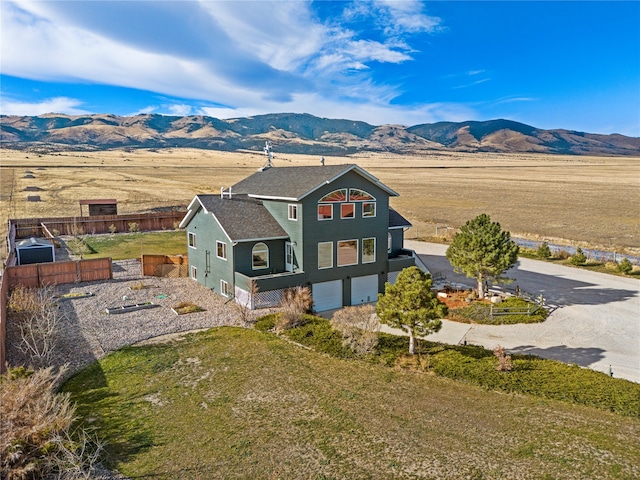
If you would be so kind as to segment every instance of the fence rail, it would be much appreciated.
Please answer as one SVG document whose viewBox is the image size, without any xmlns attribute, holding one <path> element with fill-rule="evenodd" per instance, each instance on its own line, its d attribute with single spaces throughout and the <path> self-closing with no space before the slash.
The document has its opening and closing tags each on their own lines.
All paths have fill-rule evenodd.
<svg viewBox="0 0 640 480">
<path fill-rule="evenodd" d="M 114 232 L 127 232 L 131 230 L 131 224 L 135 224 L 135 228 L 139 231 L 173 230 L 185 215 L 187 211 L 161 212 L 155 213 L 108 215 L 84 217 L 63 217 L 43 218 L 9 219 L 10 227 L 13 227 L 14 237 L 18 239 L 34 236 L 48 236 L 46 230 L 51 235 L 55 232 L 65 235 L 77 234 L 81 232 L 85 234 L 110 233 Z"/>
<path fill-rule="evenodd" d="M 95 259 L 71 261 L 64 262 L 44 263 L 7 267 L 2 278 L 8 281 L 8 290 L 21 286 L 31 288 L 52 285 L 109 279 L 113 278 L 111 258 L 99 258 Z"/>
</svg>

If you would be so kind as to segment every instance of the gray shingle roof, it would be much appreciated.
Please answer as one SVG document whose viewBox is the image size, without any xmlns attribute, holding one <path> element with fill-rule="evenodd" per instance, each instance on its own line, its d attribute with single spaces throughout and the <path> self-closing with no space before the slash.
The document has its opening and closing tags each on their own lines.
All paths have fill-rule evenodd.
<svg viewBox="0 0 640 480">
<path fill-rule="evenodd" d="M 232 186 L 232 193 L 246 194 L 257 197 L 293 200 L 300 200 L 317 189 L 352 170 L 358 173 L 389 193 L 395 197 L 398 194 L 382 183 L 375 177 L 354 164 L 344 164 L 342 165 L 312 166 L 280 167 L 274 167 L 257 172 Z"/>
<path fill-rule="evenodd" d="M 232 241 L 242 241 L 262 239 L 288 238 L 287 234 L 274 218 L 258 200 L 250 198 L 245 195 L 235 195 L 231 198 L 226 197 L 222 199 L 219 195 L 197 195 L 196 197 L 202 206 L 209 212 L 213 214 Z"/>
<path fill-rule="evenodd" d="M 396 211 L 389 206 L 389 228 L 407 228 L 412 226 L 412 224 Z"/>
</svg>

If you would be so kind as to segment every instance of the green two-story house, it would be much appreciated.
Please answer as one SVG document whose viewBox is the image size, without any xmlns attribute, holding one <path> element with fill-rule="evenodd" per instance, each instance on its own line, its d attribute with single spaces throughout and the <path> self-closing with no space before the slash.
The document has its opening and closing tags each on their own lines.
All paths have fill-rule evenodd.
<svg viewBox="0 0 640 480">
<path fill-rule="evenodd" d="M 316 312 L 376 301 L 386 282 L 393 283 L 402 269 L 417 264 L 414 252 L 403 248 L 404 232 L 411 224 L 389 206 L 389 197 L 399 195 L 357 165 L 344 165 L 265 168 L 216 195 L 197 195 L 189 205 L 187 214 L 180 224 L 187 234 L 190 277 L 224 296 L 252 308 L 278 305 L 286 288 L 297 286 L 310 286 Z"/>
</svg>

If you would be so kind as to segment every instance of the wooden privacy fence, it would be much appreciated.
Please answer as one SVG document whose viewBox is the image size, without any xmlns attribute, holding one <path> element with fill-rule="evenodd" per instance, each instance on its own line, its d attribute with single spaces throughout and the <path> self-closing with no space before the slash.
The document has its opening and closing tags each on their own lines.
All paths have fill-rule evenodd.
<svg viewBox="0 0 640 480">
<path fill-rule="evenodd" d="M 142 255 L 142 272 L 143 276 L 148 276 L 169 277 L 173 278 L 180 277 L 188 277 L 188 257 L 184 255 Z"/>
<path fill-rule="evenodd" d="M 7 306 L 9 285 L 8 279 L 4 273 L 0 279 L 0 373 L 4 373 L 6 370 L 6 354 L 5 350 L 6 340 Z"/>
<path fill-rule="evenodd" d="M 38 237 L 51 235 L 55 231 L 59 234 L 65 235 L 84 234 L 111 233 L 115 227 L 115 232 L 125 233 L 131 231 L 131 224 L 135 224 L 137 231 L 173 230 L 185 216 L 186 211 L 180 212 L 164 212 L 140 214 L 109 215 L 86 217 L 65 217 L 43 218 L 15 219 L 9 220 L 11 226 L 14 230 L 14 237 L 19 239 L 33 236 Z"/>
<path fill-rule="evenodd" d="M 3 280 L 7 281 L 9 290 L 17 286 L 32 287 L 90 281 L 104 280 L 113 278 L 111 258 L 99 258 L 95 259 L 48 263 L 43 263 L 6 267 Z"/>
</svg>

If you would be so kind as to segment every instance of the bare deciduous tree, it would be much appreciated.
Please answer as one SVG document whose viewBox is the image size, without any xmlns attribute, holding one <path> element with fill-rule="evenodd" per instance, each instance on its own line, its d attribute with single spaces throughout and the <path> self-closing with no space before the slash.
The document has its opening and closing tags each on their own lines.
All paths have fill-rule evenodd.
<svg viewBox="0 0 640 480">
<path fill-rule="evenodd" d="M 13 314 L 18 328 L 19 336 L 16 342 L 17 347 L 28 356 L 33 366 L 38 367 L 44 367 L 50 365 L 55 353 L 58 339 L 61 315 L 58 309 L 52 285 L 39 288 L 29 289 L 21 287 L 15 288 L 9 300 L 9 309 Z"/>
<path fill-rule="evenodd" d="M 358 355 L 365 355 L 370 353 L 377 347 L 380 328 L 380 324 L 376 316 L 373 306 L 369 305 L 346 307 L 335 312 L 331 320 L 332 327 L 341 332 L 344 337 L 344 344 L 349 347 Z"/>
</svg>

